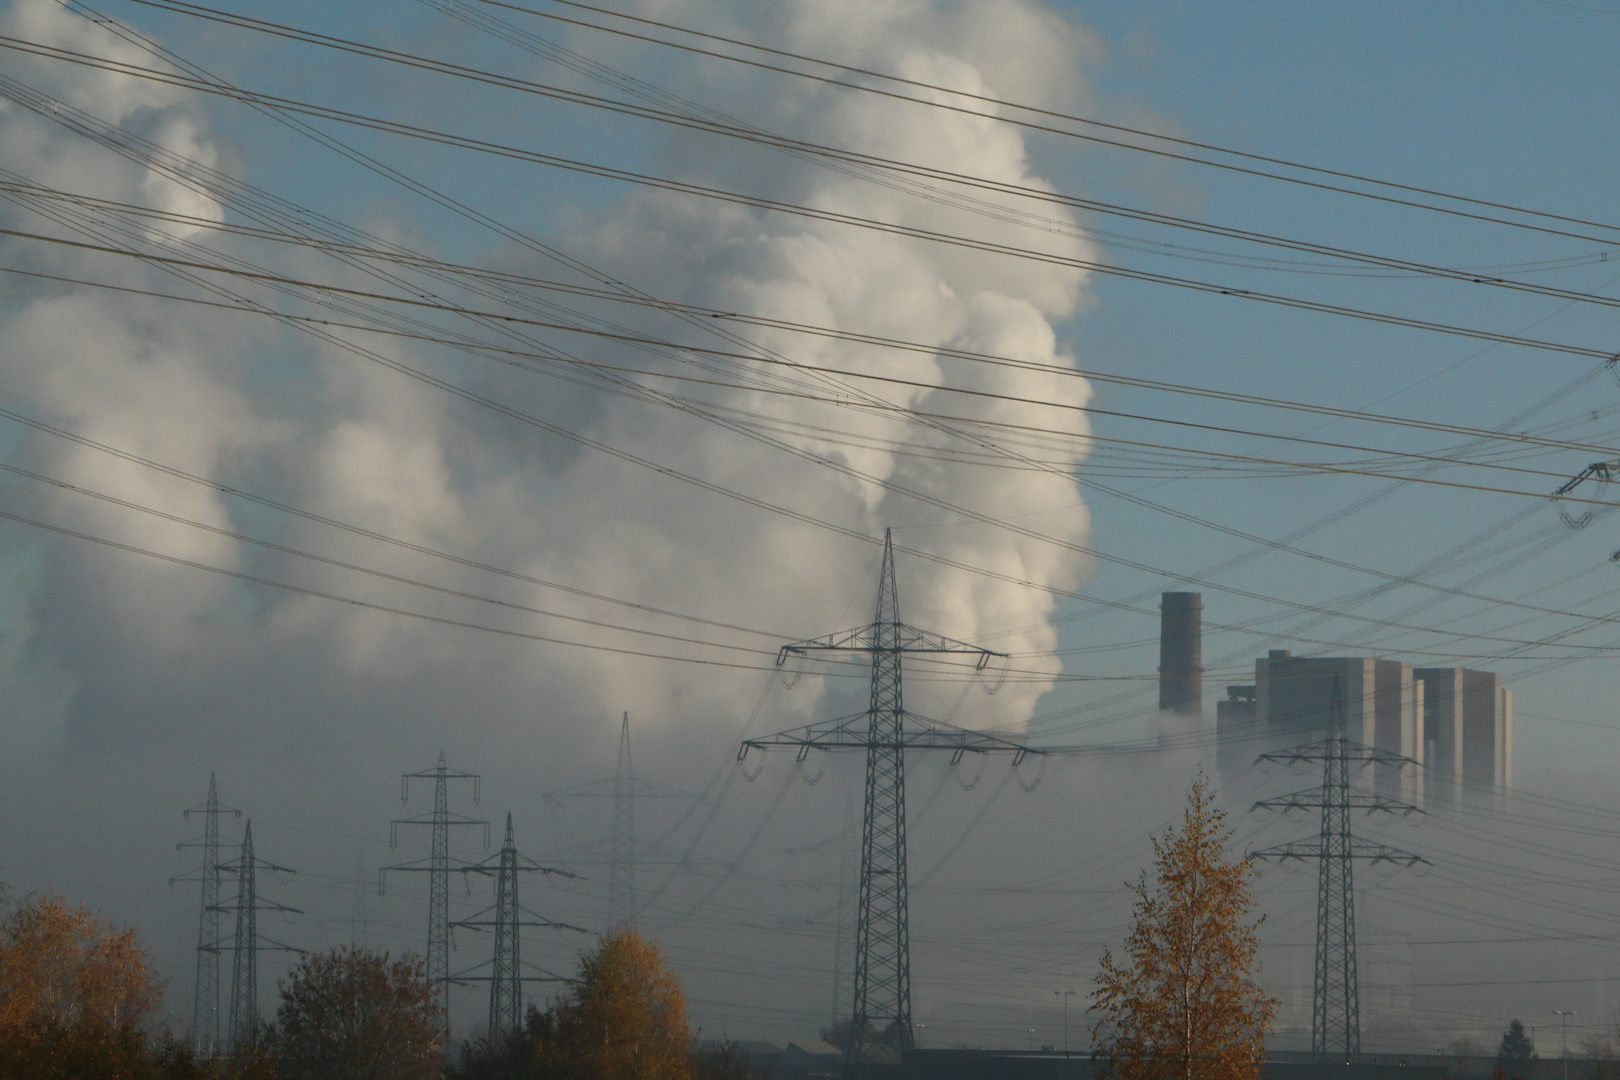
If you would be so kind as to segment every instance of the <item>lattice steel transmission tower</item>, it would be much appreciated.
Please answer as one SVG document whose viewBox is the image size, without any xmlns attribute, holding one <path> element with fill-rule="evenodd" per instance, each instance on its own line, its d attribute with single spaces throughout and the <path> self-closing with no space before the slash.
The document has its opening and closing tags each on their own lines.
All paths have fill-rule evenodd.
<svg viewBox="0 0 1620 1080">
<path fill-rule="evenodd" d="M 970 731 L 906 711 L 902 690 L 903 658 L 910 653 L 969 657 L 971 671 L 983 675 L 992 661 L 1005 655 L 909 626 L 900 620 L 891 532 L 886 530 L 875 616 L 869 625 L 783 646 L 776 662 L 829 654 L 857 654 L 869 657 L 871 668 L 869 704 L 864 712 L 742 743 L 739 760 L 751 749 L 796 748 L 800 762 L 813 750 L 860 750 L 866 753 L 865 796 L 857 913 L 851 1030 L 845 1056 L 852 1061 L 893 1062 L 914 1044 L 911 1015 L 905 777 L 906 750 L 951 750 L 953 765 L 966 754 L 1009 753 L 1015 766 L 1027 755 L 1047 752 L 992 734 Z"/>
<path fill-rule="evenodd" d="M 233 961 L 227 1049 L 234 1050 L 240 1045 L 254 1041 L 258 1036 L 261 1023 L 257 997 L 258 979 L 258 952 L 264 947 L 295 952 L 300 950 L 261 937 L 258 931 L 258 912 L 268 910 L 291 914 L 302 914 L 301 910 L 260 898 L 257 888 L 257 873 L 261 870 L 282 873 L 294 873 L 287 868 L 256 858 L 250 820 L 246 824 L 237 859 L 220 864 L 222 870 L 234 874 L 238 883 L 237 893 L 232 903 L 216 907 L 218 912 L 234 912 Z"/>
<path fill-rule="evenodd" d="M 428 858 L 384 868 L 380 872 L 382 880 L 390 872 L 426 872 L 429 876 L 429 904 L 426 964 L 428 979 L 439 988 L 441 1022 L 447 1046 L 449 1035 L 449 928 L 449 876 L 451 871 L 449 837 L 451 826 L 483 825 L 485 848 L 489 842 L 488 821 L 452 813 L 449 809 L 448 787 L 451 780 L 472 780 L 474 803 L 481 801 L 480 779 L 477 775 L 448 769 L 442 751 L 434 768 L 402 775 L 402 802 L 408 802 L 411 779 L 432 780 L 434 785 L 434 806 L 432 814 L 394 820 L 391 824 L 391 847 L 397 845 L 398 827 L 402 825 L 425 825 L 431 828 L 430 854 Z"/>
<path fill-rule="evenodd" d="M 629 714 L 627 710 L 622 717 L 621 736 L 614 778 L 613 817 L 610 843 L 609 910 L 615 922 L 633 921 L 637 908 L 635 854 L 634 774 L 631 750 Z"/>
<path fill-rule="evenodd" d="M 459 868 L 465 873 L 477 873 L 495 878 L 495 903 L 469 919 L 456 921 L 450 925 L 494 932 L 489 975 L 458 974 L 450 978 L 455 983 L 490 982 L 488 1037 L 492 1043 L 502 1034 L 518 1030 L 523 1022 L 522 983 L 566 981 L 548 971 L 535 975 L 524 975 L 520 933 L 521 927 L 546 927 L 586 932 L 583 928 L 549 920 L 522 906 L 519 899 L 519 874 L 538 873 L 576 879 L 577 875 L 533 862 L 516 851 L 512 814 L 507 814 L 503 847 L 488 861 Z"/>
<path fill-rule="evenodd" d="M 637 839 L 635 805 L 638 800 L 693 798 L 697 797 L 669 787 L 638 778 L 634 772 L 631 748 L 631 715 L 626 711 L 622 717 L 616 770 L 612 777 L 552 793 L 547 798 L 611 798 L 612 826 L 608 851 L 608 923 L 615 926 L 633 924 L 638 909 L 637 886 L 638 864 L 650 861 L 668 861 L 655 850 L 651 850 Z"/>
<path fill-rule="evenodd" d="M 215 774 L 211 773 L 207 797 L 204 803 L 183 811 L 183 817 L 202 815 L 203 834 L 177 844 L 177 850 L 195 848 L 201 850 L 201 864 L 195 875 L 184 875 L 171 879 L 171 884 L 179 882 L 198 882 L 201 886 L 192 1033 L 193 1048 L 200 1054 L 209 1054 L 222 1046 L 220 1003 L 220 957 L 226 946 L 222 934 L 220 901 L 223 876 L 220 855 L 222 845 L 218 821 L 223 813 L 240 817 L 240 811 L 219 803 Z"/>
<path fill-rule="evenodd" d="M 1253 857 L 1277 862 L 1316 860 L 1319 869 L 1312 1031 L 1312 1051 L 1320 1058 L 1349 1063 L 1360 1051 L 1359 991 L 1353 871 L 1355 861 L 1411 866 L 1428 862 L 1416 854 L 1355 838 L 1352 827 L 1352 814 L 1386 813 L 1406 816 L 1423 811 L 1413 805 L 1353 788 L 1352 769 L 1417 767 L 1410 758 L 1352 743 L 1345 734 L 1339 684 L 1335 680 L 1328 739 L 1261 756 L 1257 761 L 1287 764 L 1321 764 L 1323 782 L 1314 788 L 1255 803 L 1255 808 L 1280 811 L 1313 810 L 1320 812 L 1320 828 L 1316 839 L 1292 842 L 1251 853 Z"/>
</svg>

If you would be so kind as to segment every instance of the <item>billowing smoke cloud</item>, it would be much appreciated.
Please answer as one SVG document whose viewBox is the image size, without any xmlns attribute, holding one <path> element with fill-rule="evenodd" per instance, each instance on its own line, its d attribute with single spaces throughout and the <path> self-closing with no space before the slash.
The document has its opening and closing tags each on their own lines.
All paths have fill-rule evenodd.
<svg viewBox="0 0 1620 1080">
<path fill-rule="evenodd" d="M 1075 587 L 1088 569 L 1073 551 L 984 523 L 1006 521 L 1077 543 L 1090 528 L 1073 473 L 1084 426 L 1085 382 L 750 327 L 734 333 L 797 363 L 904 380 L 899 385 L 802 377 L 833 403 L 747 389 L 644 384 L 689 399 L 682 408 L 401 342 L 349 335 L 388 360 L 425 370 L 666 471 L 565 441 L 265 320 L 58 283 L 10 281 L 0 329 L 0 380 L 7 408 L 96 442 L 414 544 L 592 592 L 768 632 L 757 636 L 640 613 L 488 573 L 294 518 L 35 429 L 6 427 L 9 462 L 174 517 L 512 604 L 760 650 L 728 652 L 515 611 L 355 573 L 22 478 L 7 479 L 5 504 L 19 514 L 181 560 L 437 617 L 618 648 L 765 665 L 777 643 L 864 622 L 871 606 L 875 549 L 817 523 L 875 538 L 892 525 L 900 543 L 1038 586 Z M 32 747 L 7 807 L 75 815 L 74 844 L 116 813 L 115 843 L 90 844 L 109 875 L 61 857 L 50 832 L 15 840 L 0 860 L 28 886 L 52 879 L 131 919 L 159 899 L 100 881 L 161 881 L 160 855 L 211 767 L 228 777 L 227 797 L 287 818 L 372 837 L 387 814 L 392 774 L 426 765 L 436 749 L 503 782 L 509 803 L 610 768 L 614 720 L 624 708 L 646 718 L 662 766 L 699 781 L 728 755 L 769 678 L 757 670 L 684 664 L 482 633 L 293 593 L 17 525 L 5 530 L 7 679 L 26 718 L 6 738 Z M 721 310 L 1066 366 L 1053 328 L 1087 302 L 1083 273 L 653 190 L 631 192 L 557 242 L 572 255 L 647 294 Z M 647 10 L 938 84 L 1045 105 L 1083 102 L 1090 39 L 1033 0 L 877 3 L 799 0 L 777 5 L 652 4 Z M 696 96 L 731 101 L 747 122 L 794 137 L 1039 188 L 1021 135 L 988 119 L 759 74 L 694 66 L 669 73 Z M 1011 214 L 966 211 L 956 190 L 904 191 L 797 156 L 667 132 L 663 168 L 682 179 L 896 224 L 1087 256 L 1073 230 L 1031 228 Z M 913 559 L 899 575 L 907 621 L 1010 652 L 1023 672 L 993 698 L 919 682 L 911 703 L 968 724 L 1017 729 L 1058 670 L 1047 592 Z M 0 112 L 0 159 L 30 183 L 218 221 L 220 204 L 90 143 L 51 115 L 8 102 Z M 102 72 L 30 61 L 13 77 L 203 166 L 254 175 L 251 147 L 237 163 L 211 128 L 209 105 L 175 90 Z M 16 0 L 4 15 L 6 34 L 147 64 L 151 59 L 48 0 Z M 0 249 L 8 265 L 145 289 L 180 290 L 161 269 L 9 239 Z M 825 716 L 859 691 L 833 679 L 764 710 L 754 732 Z M 1016 470 L 962 460 L 1008 440 L 992 421 L 1052 427 L 1075 437 L 1025 454 Z M 559 340 L 579 358 L 690 374 L 686 359 Z M 663 316 L 604 306 L 619 322 L 697 345 L 740 347 Z M 529 250 L 489 240 L 486 261 L 552 278 L 558 269 Z M 310 254 L 275 256 L 282 268 L 323 280 L 376 284 Z M 847 405 L 874 397 L 894 407 L 960 418 L 946 430 Z M 949 393 L 935 385 L 1050 401 L 1050 410 Z M 671 478 L 669 469 L 799 516 L 787 516 Z M 56 232 L 13 202 L 0 211 L 18 229 Z M 541 129 L 513 139 L 543 145 Z"/>
</svg>

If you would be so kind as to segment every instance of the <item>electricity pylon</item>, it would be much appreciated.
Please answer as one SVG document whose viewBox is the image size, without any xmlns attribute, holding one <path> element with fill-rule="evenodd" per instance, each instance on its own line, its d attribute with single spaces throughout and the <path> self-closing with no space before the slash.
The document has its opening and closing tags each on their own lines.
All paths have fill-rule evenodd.
<svg viewBox="0 0 1620 1080">
<path fill-rule="evenodd" d="M 408 801 L 410 779 L 426 779 L 434 781 L 434 806 L 432 814 L 394 820 L 391 824 L 390 847 L 397 846 L 398 825 L 426 825 L 431 827 L 430 856 L 426 859 L 383 868 L 380 872 L 380 886 L 388 871 L 429 873 L 429 904 L 426 966 L 428 979 L 438 990 L 441 1028 L 447 1045 L 449 1037 L 449 876 L 451 869 L 449 853 L 449 831 L 452 826 L 480 825 L 484 827 L 484 845 L 488 848 L 488 821 L 451 813 L 448 806 L 448 784 L 452 779 L 473 781 L 474 803 L 480 801 L 480 779 L 477 775 L 447 769 L 442 751 L 434 768 L 402 775 L 402 802 Z"/>
<path fill-rule="evenodd" d="M 608 898 L 609 910 L 615 922 L 633 920 L 636 910 L 634 777 L 630 738 L 629 712 L 625 711 L 622 718 L 621 735 L 614 779 L 613 816 L 610 844 L 610 868 Z"/>
<path fill-rule="evenodd" d="M 585 933 L 585 929 L 547 919 L 520 905 L 518 874 L 535 872 L 575 879 L 578 875 L 541 865 L 520 854 L 515 847 L 512 815 L 508 812 L 503 847 L 488 861 L 459 868 L 465 873 L 481 874 L 495 878 L 495 903 L 469 919 L 456 921 L 450 925 L 494 932 L 493 951 L 489 975 L 458 974 L 450 978 L 455 983 L 490 982 L 488 1037 L 492 1044 L 505 1033 L 518 1030 L 522 1022 L 522 983 L 527 982 L 553 982 L 566 980 L 545 970 L 538 975 L 524 975 L 519 928 L 525 926 L 567 929 Z"/>
<path fill-rule="evenodd" d="M 261 909 L 291 914 L 302 914 L 301 910 L 259 898 L 257 890 L 257 871 L 262 870 L 283 873 L 294 873 L 290 869 L 257 858 L 254 851 L 250 820 L 246 824 L 237 859 L 219 864 L 222 870 L 237 875 L 238 891 L 232 903 L 216 906 L 218 912 L 235 912 L 231 995 L 227 1049 L 233 1051 L 239 1046 L 253 1042 L 258 1036 L 261 1023 L 257 997 L 258 977 L 258 952 L 262 947 L 297 952 L 301 950 L 260 937 L 257 926 L 257 914 Z"/>
<path fill-rule="evenodd" d="M 1348 1062 L 1360 1052 L 1359 993 L 1353 873 L 1355 861 L 1411 866 L 1428 863 L 1423 857 L 1380 844 L 1357 840 L 1352 831 L 1352 813 L 1422 814 L 1418 806 L 1354 789 L 1351 783 L 1351 765 L 1367 768 L 1417 766 L 1410 758 L 1350 742 L 1345 733 L 1339 684 L 1335 679 L 1328 739 L 1261 756 L 1257 761 L 1290 764 L 1321 764 L 1323 779 L 1318 787 L 1255 803 L 1255 809 L 1284 811 L 1300 809 L 1320 811 L 1320 828 L 1316 839 L 1289 843 L 1251 853 L 1252 857 L 1280 862 L 1316 860 L 1319 869 L 1312 1032 L 1312 1052 L 1320 1058 Z"/>
<path fill-rule="evenodd" d="M 910 626 L 900 621 L 891 534 L 886 530 L 875 616 L 869 625 L 783 646 L 776 663 L 823 654 L 862 654 L 871 660 L 870 704 L 864 712 L 742 743 L 739 761 L 752 749 L 796 747 L 801 763 L 811 750 L 860 750 L 866 753 L 865 796 L 857 916 L 851 1028 L 845 1057 L 852 1061 L 895 1062 L 912 1046 L 905 782 L 906 750 L 951 750 L 953 765 L 966 754 L 1009 753 L 1017 766 L 1026 755 L 1047 752 L 996 735 L 970 731 L 906 711 L 902 694 L 903 657 L 908 654 L 957 655 L 971 658 L 972 670 L 980 674 L 1001 654 Z"/>
<path fill-rule="evenodd" d="M 211 773 L 207 798 L 203 804 L 185 810 L 182 816 L 203 815 L 203 835 L 179 843 L 176 850 L 201 849 L 201 865 L 196 874 L 176 877 L 170 882 L 198 882 L 201 886 L 192 1033 L 193 1046 L 197 1053 L 207 1055 L 221 1047 L 220 1000 L 220 956 L 224 949 L 221 927 L 220 897 L 223 873 L 221 868 L 219 820 L 221 813 L 240 817 L 240 811 L 219 803 L 215 774 Z"/>
<path fill-rule="evenodd" d="M 669 787 L 635 777 L 632 758 L 630 713 L 625 712 L 622 717 L 617 764 L 613 777 L 552 793 L 547 798 L 603 797 L 612 799 L 612 827 L 608 852 L 608 886 L 607 909 L 609 926 L 633 924 L 638 909 L 637 884 L 637 863 L 653 860 L 665 861 L 654 853 L 644 851 L 636 833 L 635 805 L 637 800 L 652 798 L 692 798 L 696 797 Z"/>
</svg>

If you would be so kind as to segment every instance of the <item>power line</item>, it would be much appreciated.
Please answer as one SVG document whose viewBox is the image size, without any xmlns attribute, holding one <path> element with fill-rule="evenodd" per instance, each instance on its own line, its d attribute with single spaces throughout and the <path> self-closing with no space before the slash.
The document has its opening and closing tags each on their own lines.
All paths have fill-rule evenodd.
<svg viewBox="0 0 1620 1080">
<path fill-rule="evenodd" d="M 887 486 L 893 487 L 893 485 L 881 480 L 867 476 L 856 471 L 840 465 L 822 457 L 808 455 L 794 447 L 779 442 L 775 440 L 765 440 L 781 449 L 785 449 L 789 452 L 816 462 L 821 464 L 825 464 L 840 470 L 849 472 L 859 478 L 871 480 Z M 1191 515 L 1186 515 L 1152 503 L 1146 505 L 1148 505 L 1155 509 L 1191 520 L 1216 528 L 1220 531 L 1228 532 L 1240 536 L 1251 541 L 1269 543 L 1268 541 L 1260 541 L 1259 539 L 1241 531 L 1229 529 L 1225 527 L 1215 525 L 1200 518 L 1196 518 Z M 1462 487 L 1474 490 L 1481 490 L 1485 489 L 1483 485 L 1464 485 L 1448 481 L 1439 481 L 1428 478 L 1420 477 L 1415 479 L 1419 482 L 1434 483 L 1447 486 Z M 931 500 L 937 503 L 944 508 L 953 509 L 959 512 L 972 514 L 971 512 L 939 500 Z M 1358 474 L 1380 476 L 1388 476 L 1388 474 L 1372 473 L 1367 470 L 1355 470 Z M 333 325 L 331 320 L 312 320 L 322 325 Z M 448 385 L 439 380 L 428 377 L 429 381 L 441 386 Z M 399 365 L 384 359 L 381 362 L 388 366 L 399 367 Z M 1325 466 L 1317 466 L 1328 471 L 1335 471 L 1333 467 Z M 1323 557 L 1308 553 L 1307 557 L 1321 559 Z M 365 350 L 362 354 L 375 357 L 373 356 L 377 355 Z M 1116 492 L 1123 497 L 1135 499 L 1135 497 Z M 1346 563 L 1344 565 L 1349 568 L 1363 569 L 1365 568 L 1356 568 Z M 555 425 L 542 425 L 547 426 L 548 430 L 553 429 Z M 1380 625 L 1386 625 L 1388 621 L 1380 621 Z M 286 316 L 284 317 L 295 319 L 300 317 L 292 316 Z M 343 343 L 345 347 L 353 348 L 347 343 Z M 1388 579 L 1389 575 L 1378 574 Z M 1489 490 L 1502 491 L 1505 489 L 1490 489 Z M 1284 546 L 1281 550 L 1291 550 Z M 353 328 L 369 329 L 365 327 L 355 327 Z M 1293 553 L 1300 554 L 1296 549 Z M 501 411 L 511 411 L 503 408 Z M 526 417 L 529 414 L 520 414 Z M 904 493 L 910 494 L 910 492 L 901 491 Z M 1376 574 L 1376 571 L 1368 571 Z M 1451 590 L 1441 590 L 1444 591 L 1453 591 Z M 417 369 L 408 369 L 414 371 Z M 1108 556 L 1100 556 L 1106 558 Z"/>
<path fill-rule="evenodd" d="M 946 358 L 1152 390 L 1252 405 L 1308 412 L 1338 419 L 1349 419 L 1503 441 L 1520 445 L 1579 450 L 1594 453 L 1620 453 L 1613 447 L 1551 439 L 1527 433 L 1506 433 L 1425 419 L 1404 417 L 1120 375 L 1102 371 L 1020 359 L 740 313 L 662 300 L 650 300 L 609 291 L 373 248 L 320 241 L 296 234 L 233 226 L 186 215 L 163 213 L 49 189 L 0 184 L 36 196 L 62 199 L 104 209 L 175 221 L 189 226 L 304 246 L 323 251 L 390 261 L 417 268 L 429 268 L 512 286 L 516 285 L 688 314 L 903 351 L 924 352 Z M 386 294 L 341 289 L 280 275 L 94 245 L 84 247 L 174 265 L 192 265 L 238 276 L 372 298 L 388 298 Z M 624 334 L 623 340 L 657 345 L 714 356 L 781 363 L 752 352 L 732 352 L 709 347 L 682 345 Z M 78 242 L 15 230 L 8 234 L 69 246 Z M 615 335 L 572 324 L 557 324 L 557 328 L 607 338 Z M 864 374 L 793 363 L 789 366 L 857 377 Z M 398 302 L 434 307 L 434 303 L 420 298 L 390 297 Z M 517 322 L 524 320 L 494 312 L 482 312 L 488 319 Z M 442 310 L 473 315 L 472 309 L 445 304 Z M 1266 434 L 1268 438 L 1292 441 L 1289 436 Z"/>
<path fill-rule="evenodd" d="M 1223 286 L 1218 283 L 1143 270 L 953 234 L 664 178 L 366 115 L 106 59 L 0 35 L 0 47 L 261 105 L 279 110 L 529 163 L 825 222 L 1133 280 L 1398 327 L 1438 333 L 1568 355 L 1607 359 L 1613 354 L 1600 348 L 1552 342 L 1255 290 Z"/>
<path fill-rule="evenodd" d="M 1304 472 L 1363 476 L 1607 506 L 1620 505 L 1554 491 L 1552 495 L 1376 471 L 1353 462 L 1293 461 L 1088 433 L 931 412 L 905 406 L 865 404 L 798 390 L 779 389 L 566 357 L 495 345 L 473 339 L 440 337 L 416 331 L 312 317 L 221 302 L 0 265 L 1 272 L 339 329 L 350 329 L 505 356 L 539 359 L 591 369 L 780 396 L 863 410 L 885 411 L 908 417 L 992 427 L 1019 433 L 1070 437 L 1080 442 L 1096 442 Z M 1486 460 L 1395 450 L 1271 433 L 1014 395 L 842 368 L 793 362 L 550 321 L 502 314 L 409 297 L 403 297 L 45 236 L 0 228 L 0 233 L 134 258 L 151 263 L 173 265 L 386 302 L 610 339 L 622 344 L 649 345 L 671 350 L 755 361 L 764 364 L 968 397 L 1218 433 L 1257 437 L 1375 455 L 1390 459 L 1488 469 L 1565 480 L 1568 472 L 1529 468 Z M 1029 463 L 968 462 L 1006 468 L 1033 468 Z M 1523 443 L 1529 440 L 1497 435 L 1506 442 Z M 838 435 L 832 428 L 816 427 L 820 434 Z M 1137 498 L 1120 492 L 1109 492 L 1125 499 Z"/>
<path fill-rule="evenodd" d="M 837 74 L 825 76 L 775 66 L 579 20 L 499 0 L 477 0 L 485 4 L 530 15 L 811 80 L 851 92 L 870 93 L 997 122 L 1207 166 L 1379 201 L 1518 228 L 1566 235 L 1557 230 L 1252 169 L 1049 126 L 989 111 L 886 91 L 845 78 L 849 73 L 975 102 L 1076 123 L 1090 127 L 1340 179 L 1571 224 L 1620 231 L 1620 226 L 1460 195 L 1234 149 L 1094 119 L 796 53 L 571 0 L 554 0 L 558 4 L 832 69 Z"/>
<path fill-rule="evenodd" d="M 1620 306 L 1620 299 L 1484 275 L 1480 272 L 1421 263 L 1212 224 L 1173 215 L 1117 205 L 1043 189 L 776 135 L 762 129 L 650 109 L 530 80 L 514 78 L 291 26 L 174 0 L 130 0 L 143 5 L 440 74 L 706 131 L 788 150 L 996 192 L 1239 240 L 1453 281 L 1491 285 L 1606 306 Z M 1059 222 L 1041 222 L 1046 229 Z"/>
</svg>

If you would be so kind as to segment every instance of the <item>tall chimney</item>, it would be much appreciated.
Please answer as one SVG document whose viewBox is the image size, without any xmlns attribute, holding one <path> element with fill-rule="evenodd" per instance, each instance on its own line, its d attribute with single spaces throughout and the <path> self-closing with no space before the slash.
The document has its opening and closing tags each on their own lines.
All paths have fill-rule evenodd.
<svg viewBox="0 0 1620 1080">
<path fill-rule="evenodd" d="M 1162 594 L 1159 678 L 1159 709 L 1202 720 L 1201 592 L 1166 592 Z"/>
</svg>

